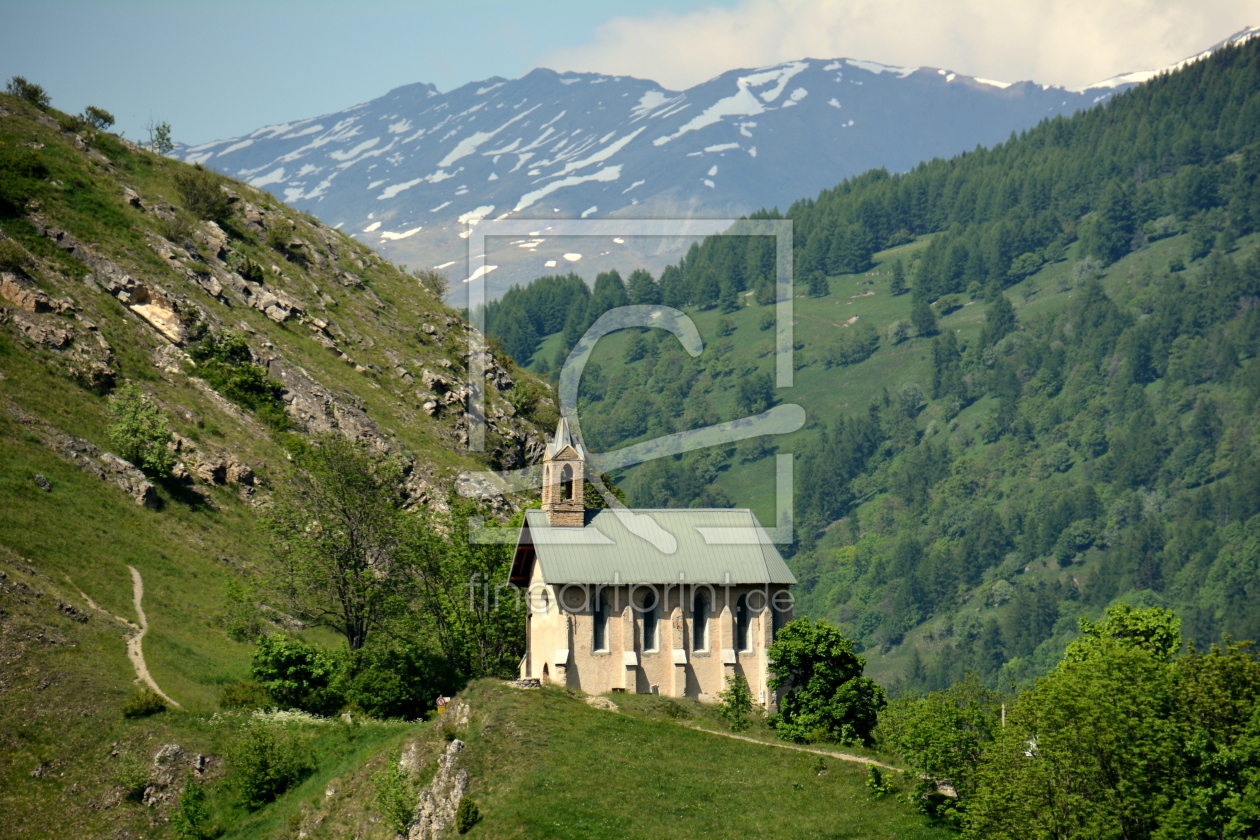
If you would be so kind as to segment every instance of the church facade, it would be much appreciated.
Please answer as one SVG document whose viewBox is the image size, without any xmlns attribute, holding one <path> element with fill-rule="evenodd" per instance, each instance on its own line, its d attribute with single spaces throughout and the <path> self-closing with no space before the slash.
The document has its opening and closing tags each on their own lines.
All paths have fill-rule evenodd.
<svg viewBox="0 0 1260 840">
<path fill-rule="evenodd" d="M 778 702 L 770 688 L 766 652 L 779 626 L 791 619 L 793 575 L 751 512 L 745 509 L 587 510 L 584 504 L 586 456 L 562 419 L 543 462 L 542 510 L 528 510 L 518 537 L 510 582 L 527 592 L 526 647 L 520 677 L 575 687 L 592 694 L 620 691 L 712 700 L 737 673 L 747 680 L 755 700 L 772 709 Z"/>
</svg>

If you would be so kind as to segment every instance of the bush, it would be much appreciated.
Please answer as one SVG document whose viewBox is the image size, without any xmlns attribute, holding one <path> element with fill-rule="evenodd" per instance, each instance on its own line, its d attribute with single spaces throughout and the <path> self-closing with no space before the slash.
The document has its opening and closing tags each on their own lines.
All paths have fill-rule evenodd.
<svg viewBox="0 0 1260 840">
<path fill-rule="evenodd" d="M 95 130 L 105 130 L 115 124 L 115 118 L 109 111 L 89 105 L 78 118 Z"/>
<path fill-rule="evenodd" d="M 166 703 L 162 697 L 146 685 L 134 690 L 133 696 L 122 706 L 122 713 L 125 718 L 133 718 L 146 717 L 167 710 Z"/>
<path fill-rule="evenodd" d="M 449 289 L 449 280 L 445 275 L 433 270 L 417 270 L 412 274 L 419 281 L 419 285 L 439 300 L 445 297 Z"/>
<path fill-rule="evenodd" d="M 744 676 L 737 674 L 729 679 L 727 687 L 719 693 L 720 702 L 718 709 L 719 714 L 727 723 L 733 731 L 741 731 L 747 728 L 751 723 L 749 716 L 753 709 L 753 697 L 747 681 Z"/>
<path fill-rule="evenodd" d="M 261 639 L 253 655 L 252 675 L 283 709 L 293 708 L 319 715 L 331 715 L 342 707 L 344 700 L 333 687 L 340 668 L 335 656 L 329 652 L 281 634 L 271 634 Z"/>
<path fill-rule="evenodd" d="M 465 796 L 461 798 L 456 811 L 455 824 L 459 834 L 466 834 L 481 818 L 478 807 L 473 799 Z"/>
<path fill-rule="evenodd" d="M 843 328 L 825 345 L 821 355 L 821 360 L 825 368 L 856 364 L 870 357 L 875 352 L 881 336 L 870 326 L 862 323 L 852 326 Z"/>
<path fill-rule="evenodd" d="M 179 172 L 174 177 L 175 184 L 183 198 L 185 208 L 198 218 L 213 221 L 223 226 L 231 219 L 231 198 L 220 188 L 221 178 L 198 164 L 193 167 Z"/>
<path fill-rule="evenodd" d="M 259 683 L 251 681 L 237 681 L 226 685 L 221 689 L 217 704 L 223 709 L 237 709 L 250 710 L 266 708 L 274 705 L 273 699 L 267 689 Z"/>
<path fill-rule="evenodd" d="M 109 397 L 108 411 L 111 421 L 107 431 L 119 455 L 149 474 L 161 478 L 169 477 L 176 458 L 167 445 L 173 439 L 166 419 L 150 399 L 133 383 L 129 382 Z"/>
<path fill-rule="evenodd" d="M 185 777 L 184 788 L 179 801 L 178 808 L 171 818 L 171 824 L 178 840 L 206 840 L 213 835 L 210 825 L 210 812 L 206 802 L 206 794 L 190 773 Z"/>
<path fill-rule="evenodd" d="M 114 781 L 123 789 L 123 795 L 126 800 L 137 803 L 142 801 L 144 792 L 148 785 L 150 765 L 144 756 L 127 753 L 121 756 L 113 774 Z"/>
<path fill-rule="evenodd" d="M 873 796 L 879 797 L 883 796 L 892 791 L 893 787 L 890 780 L 885 779 L 878 766 L 874 764 L 867 764 L 868 772 L 866 784 Z"/>
<path fill-rule="evenodd" d="M 6 88 L 7 93 L 22 99 L 39 108 L 43 109 L 49 107 L 51 103 L 50 97 L 42 86 L 30 82 L 21 76 L 13 76 L 9 81 Z"/>
<path fill-rule="evenodd" d="M 391 830 L 400 835 L 405 834 L 410 826 L 416 807 L 416 795 L 407 773 L 399 766 L 400 754 L 396 752 L 387 757 L 386 766 L 372 778 L 375 803 Z"/>
<path fill-rule="evenodd" d="M 373 636 L 366 646 L 349 654 L 335 683 L 335 691 L 345 703 L 359 708 L 367 715 L 378 719 L 403 718 L 410 720 L 422 719 L 432 707 L 432 699 L 439 694 L 452 693 L 456 687 L 456 677 L 446 660 L 404 640 L 382 640 Z"/>
<path fill-rule="evenodd" d="M 24 272 L 31 262 L 30 254 L 14 239 L 0 239 L 0 271 L 16 273 Z"/>
<path fill-rule="evenodd" d="M 255 809 L 269 802 L 299 781 L 310 768 L 310 761 L 292 732 L 260 724 L 251 724 L 245 728 L 229 750 L 228 761 L 231 771 L 231 783 L 245 807 Z"/>
<path fill-rule="evenodd" d="M 224 396 L 241 406 L 256 413 L 260 420 L 280 432 L 290 427 L 290 422 L 282 407 L 281 394 L 283 389 L 280 384 L 269 379 L 265 369 L 252 363 L 248 345 L 242 337 L 231 331 L 210 334 L 189 349 L 189 355 L 197 364 L 196 374 Z"/>
</svg>

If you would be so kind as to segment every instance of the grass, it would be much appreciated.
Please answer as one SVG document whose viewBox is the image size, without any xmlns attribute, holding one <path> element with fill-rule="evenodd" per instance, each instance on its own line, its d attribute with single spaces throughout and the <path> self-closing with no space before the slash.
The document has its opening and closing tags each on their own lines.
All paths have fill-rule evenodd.
<svg viewBox="0 0 1260 840">
<path fill-rule="evenodd" d="M 817 775 L 813 754 L 736 741 L 685 726 L 651 710 L 655 698 L 612 695 L 614 702 L 626 704 L 627 715 L 597 710 L 563 690 L 519 691 L 484 682 L 473 685 L 465 694 L 474 712 L 464 755 L 471 779 L 469 792 L 477 801 L 485 818 L 472 834 L 489 837 L 567 838 L 678 838 L 709 835 L 778 838 L 937 838 L 949 834 L 892 797 L 872 799 L 865 785 L 866 769 L 860 764 L 828 759 L 826 775 Z M 909 784 L 901 779 L 899 789 L 908 790 Z"/>
</svg>

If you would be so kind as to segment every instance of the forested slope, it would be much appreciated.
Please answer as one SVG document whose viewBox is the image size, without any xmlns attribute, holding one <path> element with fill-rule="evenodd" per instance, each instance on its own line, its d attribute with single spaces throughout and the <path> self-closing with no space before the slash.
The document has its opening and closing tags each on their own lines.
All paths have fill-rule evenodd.
<svg viewBox="0 0 1260 840">
<path fill-rule="evenodd" d="M 660 301 L 691 313 L 709 346 L 693 360 L 660 330 L 608 339 L 583 382 L 583 427 L 596 450 L 760 411 L 777 400 L 805 405 L 811 427 L 790 438 L 757 441 L 635 467 L 619 479 L 636 505 L 751 504 L 768 516 L 774 451 L 795 451 L 798 540 L 791 563 L 802 580 L 800 610 L 838 622 L 873 654 L 872 669 L 890 683 L 942 687 L 970 669 L 995 683 L 1039 674 L 1056 661 L 1080 614 L 1097 614 L 1112 600 L 1174 607 L 1194 640 L 1260 636 L 1260 610 L 1255 607 L 1260 468 L 1256 460 L 1260 270 L 1255 248 L 1260 219 L 1260 45 L 1236 47 L 1140 86 L 1093 111 L 1044 123 L 996 148 L 925 163 L 905 176 L 873 171 L 788 208 L 795 229 L 796 386 L 776 393 L 772 386 L 772 243 L 764 237 L 712 237 L 659 277 L 600 275 L 590 292 L 574 278 L 550 278 L 510 293 L 486 312 L 489 328 L 515 356 L 552 370 L 585 327 L 612 304 Z"/>
</svg>

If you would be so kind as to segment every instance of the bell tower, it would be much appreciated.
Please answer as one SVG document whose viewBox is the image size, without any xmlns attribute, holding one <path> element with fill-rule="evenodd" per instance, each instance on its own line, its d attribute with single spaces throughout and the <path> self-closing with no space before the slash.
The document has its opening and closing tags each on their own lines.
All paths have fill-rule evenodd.
<svg viewBox="0 0 1260 840">
<path fill-rule="evenodd" d="M 561 416 L 553 441 L 548 445 L 542 466 L 543 472 L 542 507 L 551 526 L 572 527 L 583 527 L 585 522 L 584 492 L 585 486 L 585 453 L 583 447 L 572 440 L 566 418 Z"/>
</svg>

